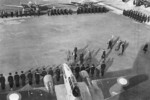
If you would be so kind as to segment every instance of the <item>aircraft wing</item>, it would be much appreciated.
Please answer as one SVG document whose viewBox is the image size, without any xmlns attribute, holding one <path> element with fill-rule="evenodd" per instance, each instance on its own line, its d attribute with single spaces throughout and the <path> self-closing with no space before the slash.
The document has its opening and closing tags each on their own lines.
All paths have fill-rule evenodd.
<svg viewBox="0 0 150 100">
<path fill-rule="evenodd" d="M 23 6 L 15 5 L 2 5 L 5 6 L 12 7 L 23 8 Z"/>
<path fill-rule="evenodd" d="M 94 93 L 96 96 L 97 92 L 102 94 L 100 95 L 102 96 L 99 96 L 105 100 L 109 100 L 108 99 L 120 94 L 121 93 L 141 83 L 147 80 L 148 80 L 148 76 L 144 74 L 140 74 L 142 75 L 137 75 L 129 76 L 119 77 L 118 79 L 118 77 L 106 79 L 93 80 L 92 83 L 94 87 L 95 91 L 94 92 L 96 93 Z M 95 100 L 97 100 L 96 98 Z M 101 92 L 98 92 L 99 91 Z"/>
</svg>

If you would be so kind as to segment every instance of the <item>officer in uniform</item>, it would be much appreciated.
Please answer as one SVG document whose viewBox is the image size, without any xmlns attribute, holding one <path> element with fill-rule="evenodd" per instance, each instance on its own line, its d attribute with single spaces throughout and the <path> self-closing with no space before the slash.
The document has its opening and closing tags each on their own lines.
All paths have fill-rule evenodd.
<svg viewBox="0 0 150 100">
<path fill-rule="evenodd" d="M 8 80 L 11 91 L 12 89 L 14 84 L 14 80 L 12 75 L 13 74 L 9 73 Z"/>
<path fill-rule="evenodd" d="M 16 87 L 19 87 L 20 86 L 19 79 L 20 78 L 17 72 L 15 72 L 14 78 Z"/>
<path fill-rule="evenodd" d="M 56 74 L 56 80 L 59 81 L 60 79 L 60 70 L 58 66 L 57 67 L 55 72 Z"/>
<path fill-rule="evenodd" d="M 84 54 L 82 52 L 80 55 L 80 64 L 83 64 L 84 60 Z"/>
<path fill-rule="evenodd" d="M 43 76 L 47 75 L 47 73 L 44 67 L 43 70 L 41 74 L 41 76 L 45 77 Z"/>
<path fill-rule="evenodd" d="M 39 69 L 36 69 L 35 76 L 35 83 L 38 85 L 40 82 L 40 74 L 38 70 Z"/>
<path fill-rule="evenodd" d="M 33 73 L 32 75 L 31 71 L 30 69 L 28 74 L 27 75 L 28 80 L 30 86 L 31 85 L 33 84 Z"/>
<path fill-rule="evenodd" d="M 93 77 L 95 70 L 95 66 L 96 65 L 92 64 L 91 69 L 91 76 Z"/>
<path fill-rule="evenodd" d="M 143 50 L 144 52 L 144 54 L 146 54 L 148 50 L 148 44 L 147 42 L 144 46 Z"/>
<path fill-rule="evenodd" d="M 105 62 L 103 61 L 101 65 L 101 75 L 103 78 L 105 70 L 106 66 Z"/>
<path fill-rule="evenodd" d="M 49 73 L 52 77 L 54 73 L 53 72 L 53 71 L 51 67 L 48 72 L 48 75 Z"/>
<path fill-rule="evenodd" d="M 126 42 L 125 41 L 121 44 L 122 50 L 120 55 L 123 55 L 125 48 Z"/>
<path fill-rule="evenodd" d="M 75 69 L 76 77 L 76 79 L 78 79 L 80 70 L 79 64 L 78 63 Z"/>
<path fill-rule="evenodd" d="M 26 81 L 26 77 L 23 71 L 21 71 L 20 79 L 21 79 L 22 86 L 25 86 Z"/>
<path fill-rule="evenodd" d="M 0 79 L 1 77 L 1 86 L 2 90 L 5 90 L 5 78 L 2 73 Z"/>
<path fill-rule="evenodd" d="M 81 68 L 81 72 L 83 70 L 85 70 L 85 68 L 84 64 L 82 64 Z"/>
<path fill-rule="evenodd" d="M 102 53 L 101 59 L 105 61 L 106 57 L 106 51 L 104 49 Z"/>
</svg>

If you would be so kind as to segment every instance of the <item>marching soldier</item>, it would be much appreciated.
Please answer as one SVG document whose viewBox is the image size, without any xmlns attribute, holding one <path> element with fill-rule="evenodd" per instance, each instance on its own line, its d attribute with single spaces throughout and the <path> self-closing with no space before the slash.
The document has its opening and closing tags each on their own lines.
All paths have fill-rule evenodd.
<svg viewBox="0 0 150 100">
<path fill-rule="evenodd" d="M 49 73 L 52 77 L 54 73 L 53 72 L 53 71 L 51 67 L 48 72 L 48 75 Z"/>
<path fill-rule="evenodd" d="M 101 65 L 101 75 L 103 78 L 105 70 L 106 66 L 105 62 L 103 61 Z"/>
<path fill-rule="evenodd" d="M 21 79 L 22 86 L 25 86 L 26 81 L 26 77 L 23 71 L 21 71 L 20 79 Z"/>
<path fill-rule="evenodd" d="M 16 87 L 19 87 L 20 85 L 19 80 L 19 76 L 17 72 L 15 72 L 15 74 L 14 78 Z"/>
<path fill-rule="evenodd" d="M 33 83 L 33 73 L 32 75 L 31 70 L 29 70 L 29 72 L 27 76 L 29 84 L 30 85 L 34 84 Z"/>
<path fill-rule="evenodd" d="M 47 75 L 47 73 L 44 67 L 41 75 L 41 76 L 45 77 L 43 76 Z"/>
<path fill-rule="evenodd" d="M 106 49 L 112 49 L 113 43 L 113 37 L 112 35 L 112 40 L 111 38 L 108 42 L 108 48 Z"/>
<path fill-rule="evenodd" d="M 38 85 L 40 82 L 40 74 L 38 70 L 39 69 L 36 69 L 35 76 L 35 83 Z"/>
<path fill-rule="evenodd" d="M 78 63 L 75 69 L 76 80 L 77 78 L 78 80 L 80 69 L 79 64 Z"/>
<path fill-rule="evenodd" d="M 56 74 L 56 78 L 58 82 L 60 79 L 60 70 L 58 66 L 57 67 L 55 72 Z"/>
<path fill-rule="evenodd" d="M 91 76 L 93 77 L 95 69 L 95 65 L 93 64 L 92 63 L 91 72 Z"/>
<path fill-rule="evenodd" d="M 14 80 L 12 75 L 13 74 L 9 73 L 8 80 L 11 91 L 12 89 L 14 84 Z"/>
<path fill-rule="evenodd" d="M 2 73 L 0 79 L 1 77 L 1 87 L 3 91 L 5 88 L 5 77 L 3 75 Z"/>
<path fill-rule="evenodd" d="M 143 50 L 144 52 L 144 54 L 146 54 L 148 50 L 148 44 L 147 42 L 144 46 Z"/>
<path fill-rule="evenodd" d="M 124 41 L 120 40 L 118 42 L 117 40 L 117 45 L 115 50 L 118 51 L 119 50 L 121 45 L 123 42 Z"/>
</svg>

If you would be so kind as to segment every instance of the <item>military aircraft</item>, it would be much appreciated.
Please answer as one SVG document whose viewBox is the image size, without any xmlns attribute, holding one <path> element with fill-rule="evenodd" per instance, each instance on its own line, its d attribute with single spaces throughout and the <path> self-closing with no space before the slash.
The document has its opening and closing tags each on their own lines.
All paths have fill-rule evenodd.
<svg viewBox="0 0 150 100">
<path fill-rule="evenodd" d="M 51 75 L 47 75 L 43 78 L 44 86 L 45 87 L 40 87 L 34 88 L 28 85 L 18 90 L 4 93 L 2 94 L 0 94 L 0 98 L 3 100 L 111 100 L 111 98 L 137 85 L 142 82 L 146 81 L 148 79 L 147 77 L 143 75 L 139 75 L 127 76 L 104 79 L 92 80 L 89 77 L 87 72 L 83 70 L 83 71 L 80 72 L 80 75 L 83 81 L 78 83 L 70 68 L 67 64 L 64 63 L 62 66 L 62 73 L 64 81 L 64 84 L 56 85 L 54 87 L 53 80 L 53 79 Z"/>
</svg>

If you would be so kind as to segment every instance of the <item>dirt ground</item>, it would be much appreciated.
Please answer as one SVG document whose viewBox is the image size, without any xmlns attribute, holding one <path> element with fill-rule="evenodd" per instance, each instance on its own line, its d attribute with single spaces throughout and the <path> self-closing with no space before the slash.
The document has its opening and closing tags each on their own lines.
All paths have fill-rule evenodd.
<svg viewBox="0 0 150 100">
<path fill-rule="evenodd" d="M 7 76 L 9 72 L 13 72 L 17 71 L 26 70 L 33 67 L 37 67 L 46 65 L 61 64 L 65 62 L 67 50 L 72 50 L 76 46 L 79 48 L 83 48 L 84 46 L 89 45 L 88 50 L 96 50 L 99 48 L 107 49 L 107 41 L 110 39 L 111 35 L 118 36 L 123 40 L 129 41 L 129 45 L 125 52 L 124 56 L 118 56 L 118 52 L 113 50 L 109 56 L 110 57 L 115 59 L 112 65 L 107 71 L 105 78 L 109 77 L 118 76 L 141 73 L 149 74 L 150 69 L 149 66 L 149 52 L 145 56 L 141 51 L 141 47 L 145 42 L 149 42 L 150 36 L 149 31 L 150 33 L 150 27 L 144 24 L 138 23 L 129 18 L 127 18 L 121 15 L 117 15 L 112 13 L 106 13 L 102 14 L 92 14 L 56 16 L 52 16 L 48 17 L 49 16 L 34 17 L 28 18 L 4 20 L 0 19 L 0 64 L 1 68 L 0 72 Z M 114 100 L 150 100 L 149 92 L 150 93 L 149 85 L 150 81 L 146 81 L 130 91 L 115 98 Z"/>
</svg>

